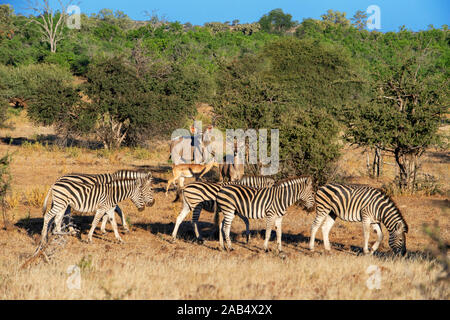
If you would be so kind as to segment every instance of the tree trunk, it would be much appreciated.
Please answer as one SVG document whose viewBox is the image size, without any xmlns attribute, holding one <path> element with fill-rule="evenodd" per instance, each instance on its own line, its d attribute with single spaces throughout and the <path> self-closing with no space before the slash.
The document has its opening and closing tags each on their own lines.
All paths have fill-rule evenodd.
<svg viewBox="0 0 450 320">
<path fill-rule="evenodd" d="M 412 152 L 406 153 L 402 152 L 400 148 L 396 148 L 394 153 L 397 164 L 398 164 L 399 172 L 398 178 L 399 186 L 402 190 L 410 192 L 414 192 L 415 183 L 418 167 L 418 162 L 421 152 Z"/>
<path fill-rule="evenodd" d="M 379 147 L 375 147 L 374 151 L 374 155 L 372 167 L 372 176 L 379 178 L 382 172 L 382 164 L 383 162 L 381 150 Z"/>
</svg>

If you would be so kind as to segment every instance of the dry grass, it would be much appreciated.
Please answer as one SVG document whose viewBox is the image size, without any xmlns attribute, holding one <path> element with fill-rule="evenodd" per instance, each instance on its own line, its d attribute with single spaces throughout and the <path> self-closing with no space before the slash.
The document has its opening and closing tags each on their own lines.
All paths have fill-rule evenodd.
<svg viewBox="0 0 450 320">
<path fill-rule="evenodd" d="M 410 228 L 407 238 L 408 255 L 406 259 L 390 258 L 386 236 L 380 248 L 380 255 L 371 257 L 357 255 L 363 242 L 361 224 L 337 221 L 330 234 L 333 250 L 331 254 L 324 254 L 322 243 L 317 243 L 315 253 L 308 252 L 309 228 L 314 217 L 296 207 L 290 208 L 283 222 L 283 245 L 285 256 L 280 256 L 274 252 L 264 253 L 262 249 L 264 221 L 251 221 L 252 238 L 249 244 L 245 244 L 244 235 L 245 226 L 237 217 L 232 224 L 232 239 L 235 250 L 229 253 L 219 251 L 217 238 L 211 233 L 212 215 L 203 211 L 200 227 L 205 238 L 204 245 L 195 243 L 192 227 L 188 221 L 182 224 L 179 231 L 179 240 L 173 244 L 169 242 L 176 217 L 181 207 L 180 203 L 173 204 L 174 191 L 166 198 L 163 191 L 169 168 L 157 164 L 166 161 L 166 143 L 147 150 L 123 149 L 113 152 L 78 149 L 60 149 L 50 146 L 30 144 L 26 147 L 4 143 L 0 145 L 0 153 L 15 152 L 11 168 L 13 179 L 13 192 L 6 198 L 9 205 L 8 219 L 14 226 L 6 230 L 0 229 L 0 299 L 276 299 L 449 299 L 448 282 L 434 282 L 441 270 L 440 266 L 426 254 L 432 244 L 422 229 L 423 225 L 439 221 L 442 239 L 449 241 L 449 198 L 443 195 L 394 196 Z M 97 230 L 93 245 L 69 236 L 67 245 L 48 263 L 41 261 L 23 269 L 19 268 L 36 247 L 42 225 L 41 204 L 48 188 L 60 175 L 70 172 L 84 172 L 88 173 L 111 172 L 120 168 L 133 168 L 151 165 L 158 182 L 155 186 L 156 205 L 139 213 L 129 200 L 120 204 L 132 224 L 132 232 L 121 235 L 126 244 L 121 245 L 115 242 L 110 226 L 106 236 Z M 344 152 L 341 162 L 341 171 L 348 181 L 380 186 L 390 180 L 393 172 L 386 168 L 386 175 L 379 181 L 368 178 L 365 172 L 365 157 L 359 157 L 358 149 Z M 429 152 L 424 160 L 424 168 L 439 178 L 443 189 L 448 193 L 448 156 Z M 53 134 L 45 128 L 22 126 L 25 120 L 19 120 L 14 131 L 0 131 L 0 137 L 30 137 L 37 134 Z M 370 276 L 366 271 L 369 265 L 377 265 L 381 273 L 381 288 L 371 290 L 365 285 Z M 81 290 L 67 288 L 68 268 L 76 264 L 81 270 Z M 92 217 L 74 214 L 75 221 L 82 231 L 82 240 L 86 239 Z M 271 242 L 270 247 L 275 249 L 275 243 Z"/>
</svg>

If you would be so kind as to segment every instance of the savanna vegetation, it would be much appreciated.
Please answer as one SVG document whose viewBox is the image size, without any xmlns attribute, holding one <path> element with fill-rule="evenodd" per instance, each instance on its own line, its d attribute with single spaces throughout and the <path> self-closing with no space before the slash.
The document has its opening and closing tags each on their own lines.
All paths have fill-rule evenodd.
<svg viewBox="0 0 450 320">
<path fill-rule="evenodd" d="M 133 21 L 124 12 L 105 9 L 89 16 L 82 14 L 80 29 L 69 29 L 63 21 L 57 26 L 62 11 L 53 11 L 53 33 L 49 35 L 44 28 L 50 11 L 33 11 L 31 16 L 15 15 L 13 6 L 0 4 L 0 153 L 0 193 L 4 224 L 18 227 L 11 232 L 0 232 L 0 244 L 7 247 L 0 257 L 0 298 L 7 298 L 220 298 L 272 299 L 327 298 L 364 298 L 368 299 L 425 298 L 448 299 L 448 277 L 442 280 L 440 272 L 448 266 L 448 207 L 449 177 L 448 130 L 450 35 L 447 25 L 414 32 L 401 26 L 397 32 L 368 31 L 364 27 L 367 16 L 360 10 L 350 19 L 342 12 L 329 10 L 319 19 L 305 19 L 300 22 L 280 9 L 272 10 L 253 23 L 210 22 L 198 27 L 188 22 L 172 22 L 151 13 L 146 21 Z M 398 203 L 409 225 L 408 248 L 413 253 L 404 261 L 372 257 L 353 257 L 351 244 L 360 243 L 360 225 L 338 226 L 331 234 L 334 248 L 345 249 L 333 256 L 308 253 L 306 236 L 313 218 L 298 208 L 292 208 L 283 227 L 283 241 L 287 242 L 286 260 L 273 255 L 260 256 L 263 222 L 254 222 L 251 250 L 245 249 L 239 229 L 233 229 L 235 239 L 243 244 L 230 256 L 210 250 L 216 245 L 214 239 L 207 239 L 203 247 L 193 246 L 190 225 L 181 225 L 180 236 L 185 240 L 171 246 L 167 241 L 180 207 L 157 192 L 156 205 L 149 215 L 134 212 L 129 202 L 124 205 L 133 231 L 125 239 L 127 249 L 99 240 L 88 248 L 76 239 L 71 240 L 50 267 L 40 265 L 26 273 L 16 269 L 22 258 L 31 252 L 40 231 L 42 220 L 40 209 L 49 186 L 61 175 L 71 172 L 99 173 L 127 167 L 150 167 L 157 176 L 155 190 L 163 189 L 168 175 L 168 142 L 173 129 L 189 127 L 194 119 L 203 120 L 220 128 L 278 128 L 280 133 L 280 168 L 277 178 L 302 174 L 312 175 L 318 186 L 330 181 L 365 183 L 384 188 Z M 64 286 L 67 261 L 80 266 L 84 281 L 83 291 L 69 291 Z M 368 291 L 365 283 L 367 266 L 380 265 L 383 276 L 383 289 Z M 238 272 L 242 260 L 251 261 L 255 269 L 251 277 L 240 275 L 230 281 L 218 275 Z M 151 288 L 140 279 L 161 280 Z M 423 248 L 437 249 L 434 259 Z M 352 260 L 352 268 L 339 269 L 347 261 Z M 295 278 L 276 272 L 281 268 Z M 177 290 L 166 291 L 175 282 Z M 111 271 L 104 279 L 104 268 Z M 198 267 L 198 258 L 206 263 Z M 87 224 L 83 216 L 78 223 Z M 42 281 L 52 285 L 39 286 Z M 206 104 L 209 112 L 201 111 Z"/>
</svg>

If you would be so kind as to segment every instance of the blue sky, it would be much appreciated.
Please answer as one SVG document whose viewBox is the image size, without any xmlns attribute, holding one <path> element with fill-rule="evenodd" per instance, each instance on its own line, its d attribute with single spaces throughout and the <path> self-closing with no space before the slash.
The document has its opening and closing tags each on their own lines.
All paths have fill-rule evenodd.
<svg viewBox="0 0 450 320">
<path fill-rule="evenodd" d="M 231 21 L 237 18 L 242 23 L 258 21 L 260 17 L 275 8 L 281 8 L 286 13 L 290 13 L 294 19 L 300 22 L 305 18 L 311 18 L 320 19 L 320 15 L 331 9 L 347 13 L 347 17 L 351 18 L 357 10 L 365 10 L 371 5 L 376 5 L 380 8 L 381 18 L 381 32 L 396 31 L 403 25 L 410 29 L 415 31 L 427 29 L 428 25 L 432 24 L 436 27 L 440 27 L 444 24 L 450 25 L 450 0 L 368 0 L 280 0 L 276 1 L 270 0 L 229 0 L 225 1 L 199 0 L 130 0 L 126 1 L 110 0 L 80 0 L 79 4 L 82 13 L 90 14 L 96 13 L 103 8 L 123 11 L 133 19 L 138 20 L 146 20 L 145 11 L 150 12 L 155 11 L 159 16 L 163 16 L 169 21 L 189 22 L 195 25 L 202 25 L 206 22 L 216 21 L 220 22 Z M 0 0 L 0 4 L 9 3 L 14 7 L 16 13 L 23 13 L 27 2 L 23 0 Z M 56 0 L 50 0 L 56 9 L 58 3 Z"/>
</svg>

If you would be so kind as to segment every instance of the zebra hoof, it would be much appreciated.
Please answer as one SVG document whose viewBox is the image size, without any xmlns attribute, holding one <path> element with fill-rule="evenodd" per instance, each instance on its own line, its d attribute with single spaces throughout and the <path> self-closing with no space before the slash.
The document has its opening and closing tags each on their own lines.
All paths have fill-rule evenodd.
<svg viewBox="0 0 450 320">
<path fill-rule="evenodd" d="M 202 239 L 198 239 L 196 240 L 199 245 L 203 245 L 204 244 L 204 240 Z"/>
<path fill-rule="evenodd" d="M 170 243 L 174 244 L 176 242 L 176 238 L 175 237 L 171 237 L 168 241 Z"/>
</svg>

